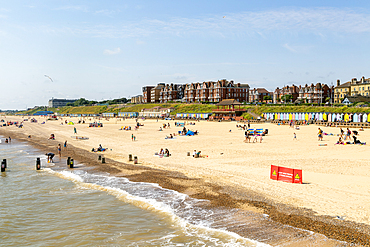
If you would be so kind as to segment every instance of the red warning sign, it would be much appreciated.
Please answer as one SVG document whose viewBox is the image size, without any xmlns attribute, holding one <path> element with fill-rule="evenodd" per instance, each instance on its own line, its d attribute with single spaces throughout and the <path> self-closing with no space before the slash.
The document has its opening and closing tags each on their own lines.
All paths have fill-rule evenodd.
<svg viewBox="0 0 370 247">
<path fill-rule="evenodd" d="M 302 184 L 302 170 L 283 167 L 272 165 L 271 164 L 270 178 L 275 180 L 287 182 L 292 183 L 298 183 Z"/>
</svg>

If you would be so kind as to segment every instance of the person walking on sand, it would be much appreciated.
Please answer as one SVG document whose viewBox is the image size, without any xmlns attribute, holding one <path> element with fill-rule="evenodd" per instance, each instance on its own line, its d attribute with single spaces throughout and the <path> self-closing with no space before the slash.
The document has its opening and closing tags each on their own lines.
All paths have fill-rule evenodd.
<svg viewBox="0 0 370 247">
<path fill-rule="evenodd" d="M 323 141 L 323 132 L 319 127 L 318 129 L 318 139 L 319 141 Z"/>
<path fill-rule="evenodd" d="M 296 140 L 297 140 L 296 133 L 293 133 L 293 141 Z"/>
<path fill-rule="evenodd" d="M 8 137 L 9 143 L 11 143 L 11 137 L 10 136 Z"/>
<path fill-rule="evenodd" d="M 349 128 L 347 128 L 346 138 L 345 139 L 348 137 L 349 140 L 351 140 L 351 132 Z"/>
<path fill-rule="evenodd" d="M 59 143 L 57 148 L 59 157 L 61 157 L 61 143 L 60 145 Z"/>
<path fill-rule="evenodd" d="M 132 137 L 132 141 L 135 141 L 136 137 L 132 134 L 131 139 Z"/>
<path fill-rule="evenodd" d="M 74 128 L 74 134 L 78 135 L 77 134 L 77 130 L 75 126 Z"/>
<path fill-rule="evenodd" d="M 67 139 L 64 143 L 64 147 L 66 151 L 67 148 Z"/>
</svg>

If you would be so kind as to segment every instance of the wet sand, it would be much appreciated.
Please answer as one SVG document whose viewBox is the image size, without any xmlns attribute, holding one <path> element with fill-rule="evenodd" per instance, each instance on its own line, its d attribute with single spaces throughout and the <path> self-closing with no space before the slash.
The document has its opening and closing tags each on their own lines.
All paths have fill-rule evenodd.
<svg viewBox="0 0 370 247">
<path fill-rule="evenodd" d="M 42 150 L 56 152 L 57 143 L 63 143 L 66 139 L 70 145 L 62 152 L 64 157 L 68 156 L 116 176 L 124 176 L 133 181 L 154 182 L 163 187 L 176 190 L 196 198 L 209 199 L 212 207 L 240 208 L 260 214 L 269 214 L 269 221 L 265 221 L 266 226 L 279 231 L 266 243 L 281 244 L 286 236 L 295 232 L 282 229 L 279 224 L 289 225 L 323 234 L 327 237 L 348 242 L 369 245 L 369 179 L 368 162 L 365 157 L 369 146 L 334 146 L 337 136 L 325 136 L 323 141 L 329 145 L 325 147 L 318 146 L 316 135 L 317 126 L 304 126 L 299 130 L 293 130 L 286 126 L 279 126 L 268 124 L 251 126 L 269 129 L 269 135 L 265 137 L 262 143 L 244 143 L 244 132 L 236 128 L 234 123 L 222 123 L 200 122 L 194 126 L 186 125 L 187 128 L 200 131 L 199 135 L 192 137 L 177 137 L 173 140 L 167 140 L 163 137 L 182 129 L 174 127 L 174 122 L 170 121 L 172 128 L 156 131 L 165 122 L 152 120 L 141 121 L 145 125 L 137 131 L 119 131 L 119 127 L 127 125 L 134 126 L 135 122 L 131 120 L 122 121 L 110 120 L 101 128 L 88 128 L 86 124 L 60 125 L 60 121 L 49 121 L 45 124 L 25 122 L 23 130 L 12 126 L 0 129 L 1 134 L 29 142 Z M 271 164 L 303 169 L 303 185 L 282 183 L 269 179 L 269 169 Z M 102 154 L 107 158 L 107 164 L 103 165 L 96 159 L 99 154 L 90 152 L 92 147 L 97 147 L 99 143 L 110 149 Z M 159 158 L 152 155 L 161 148 L 169 148 L 172 154 L 170 158 Z M 201 150 L 209 158 L 195 159 L 185 154 L 194 150 Z M 233 231 L 243 236 L 258 239 L 251 231 L 243 232 L 243 228 L 234 227 Z M 72 140 L 74 126 L 78 129 L 78 136 L 89 136 L 89 141 Z M 139 157 L 139 165 L 134 165 L 127 160 L 129 152 Z M 360 132 L 359 140 L 363 141 L 370 140 L 370 132 Z M 323 128 L 327 133 L 340 133 L 338 128 Z M 55 133 L 56 141 L 46 140 L 50 133 Z M 309 234 L 302 231 L 295 237 L 307 237 Z M 130 140 L 132 132 L 138 139 L 134 142 Z M 298 141 L 293 141 L 293 132 L 297 133 Z M 328 247 L 336 244 L 326 242 Z M 33 135 L 29 140 L 28 135 Z"/>
</svg>

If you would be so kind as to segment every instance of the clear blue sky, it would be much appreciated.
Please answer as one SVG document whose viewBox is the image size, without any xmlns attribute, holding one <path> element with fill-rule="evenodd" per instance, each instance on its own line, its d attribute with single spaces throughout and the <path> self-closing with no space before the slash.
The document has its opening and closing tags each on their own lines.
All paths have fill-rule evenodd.
<svg viewBox="0 0 370 247">
<path fill-rule="evenodd" d="M 75 0 L 71 1 L 35 0 L 10 1 L 0 0 L 0 80 L 1 86 L 0 109 L 23 109 L 37 105 L 46 105 L 49 98 L 83 98 L 97 100 L 132 96 L 141 94 L 141 86 L 155 85 L 159 82 L 180 83 L 225 79 L 248 84 L 252 87 L 264 87 L 272 91 L 278 86 L 321 82 L 330 84 L 338 79 L 344 82 L 354 77 L 370 77 L 369 64 L 370 56 L 370 1 L 262 1 L 194 1 L 190 0 L 184 1 L 127 1 Z M 44 76 L 51 76 L 53 82 Z"/>
</svg>

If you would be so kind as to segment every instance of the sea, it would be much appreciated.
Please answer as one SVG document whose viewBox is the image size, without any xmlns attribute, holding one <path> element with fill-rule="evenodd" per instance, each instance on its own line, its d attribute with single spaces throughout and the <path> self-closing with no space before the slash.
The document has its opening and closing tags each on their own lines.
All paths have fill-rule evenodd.
<svg viewBox="0 0 370 247">
<path fill-rule="evenodd" d="M 0 145 L 0 160 L 7 159 L 7 171 L 0 174 L 0 246 L 270 246 L 264 243 L 246 238 L 230 231 L 230 217 L 235 217 L 237 210 L 213 209 L 203 207 L 205 201 L 192 198 L 184 194 L 175 191 L 162 188 L 156 184 L 139 182 L 132 182 L 123 177 L 116 177 L 97 172 L 83 164 L 75 164 L 76 169 L 68 169 L 65 160 L 54 156 L 54 163 L 47 163 L 45 154 L 26 143 L 14 140 L 9 144 L 4 143 L 4 138 L 0 137 L 3 141 Z M 41 170 L 36 170 L 36 158 L 41 158 Z M 240 222 L 234 222 L 234 226 L 244 224 Z"/>
</svg>

